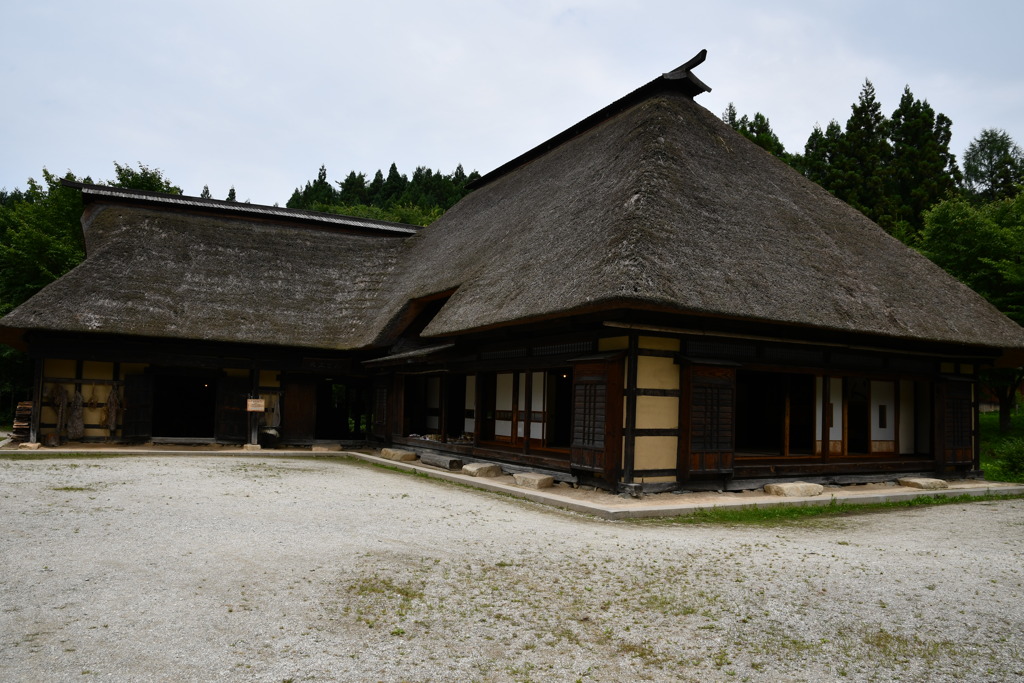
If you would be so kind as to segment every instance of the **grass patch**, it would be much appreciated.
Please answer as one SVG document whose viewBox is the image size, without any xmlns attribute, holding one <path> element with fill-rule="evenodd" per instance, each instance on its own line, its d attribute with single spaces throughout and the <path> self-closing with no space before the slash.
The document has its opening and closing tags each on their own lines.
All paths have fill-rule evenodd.
<svg viewBox="0 0 1024 683">
<path fill-rule="evenodd" d="M 23 452 L 0 453 L 0 460 L 16 461 L 39 460 L 66 459 L 95 459 L 124 458 L 136 456 L 136 453 L 129 454 L 107 453 L 100 452 L 94 453 L 69 452 L 53 451 L 39 452 L 27 451 Z M 154 455 L 159 455 L 159 453 L 154 453 Z"/>
<path fill-rule="evenodd" d="M 1024 421 L 1016 413 L 1011 421 L 1011 429 L 1006 434 L 999 432 L 999 418 L 998 411 L 980 414 L 981 449 L 980 462 L 986 480 L 1024 483 Z"/>
<path fill-rule="evenodd" d="M 797 523 L 805 519 L 836 518 L 862 514 L 876 513 L 909 508 L 992 501 L 1024 499 L 1024 495 L 985 494 L 979 495 L 962 494 L 953 496 L 926 495 L 903 500 L 878 503 L 845 503 L 834 499 L 826 505 L 779 505 L 768 507 L 750 507 L 736 508 L 714 507 L 699 509 L 689 514 L 669 518 L 632 520 L 637 524 L 708 524 L 731 525 L 758 525 L 775 526 Z"/>
</svg>

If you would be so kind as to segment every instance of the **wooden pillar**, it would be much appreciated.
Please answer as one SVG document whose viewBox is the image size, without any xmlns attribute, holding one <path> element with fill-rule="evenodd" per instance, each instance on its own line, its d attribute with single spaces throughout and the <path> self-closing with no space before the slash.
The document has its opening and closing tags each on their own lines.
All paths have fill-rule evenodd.
<svg viewBox="0 0 1024 683">
<path fill-rule="evenodd" d="M 821 414 L 822 418 L 821 423 L 821 458 L 822 462 L 827 462 L 830 445 L 830 438 L 832 415 L 830 377 L 826 374 L 822 374 Z"/>
<path fill-rule="evenodd" d="M 258 445 L 258 436 L 260 413 L 254 412 L 248 412 L 248 445 Z M 249 395 L 254 398 L 259 398 L 259 385 L 260 371 L 258 367 L 252 367 L 250 370 L 250 386 Z"/>
<path fill-rule="evenodd" d="M 33 443 L 38 443 L 39 429 L 43 397 L 43 383 L 45 359 L 41 358 L 35 358 L 33 364 L 33 370 L 32 411 L 30 421 L 30 432 L 29 441 Z"/>
<path fill-rule="evenodd" d="M 474 394 L 474 427 L 473 444 L 475 448 L 480 446 L 483 419 L 484 403 L 482 373 L 478 371 L 474 376 L 475 389 Z"/>
<path fill-rule="evenodd" d="M 529 446 L 532 427 L 532 388 L 533 372 L 529 370 L 524 373 L 525 379 L 525 386 L 523 387 L 524 395 L 524 409 L 525 417 L 523 421 L 524 438 L 523 439 L 523 453 L 527 454 L 531 451 Z"/>
<path fill-rule="evenodd" d="M 627 360 L 627 374 L 625 390 L 626 406 L 624 433 L 625 439 L 624 447 L 623 482 L 627 484 L 634 483 L 635 457 L 635 436 L 637 420 L 637 399 L 639 340 L 638 335 L 632 334 L 629 338 Z"/>
</svg>

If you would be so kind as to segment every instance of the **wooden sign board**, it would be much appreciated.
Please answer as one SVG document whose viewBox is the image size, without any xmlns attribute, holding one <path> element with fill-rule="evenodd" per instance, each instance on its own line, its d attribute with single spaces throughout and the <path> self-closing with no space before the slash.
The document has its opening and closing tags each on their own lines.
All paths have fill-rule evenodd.
<svg viewBox="0 0 1024 683">
<path fill-rule="evenodd" d="M 265 399 L 247 399 L 247 412 L 265 412 Z"/>
</svg>

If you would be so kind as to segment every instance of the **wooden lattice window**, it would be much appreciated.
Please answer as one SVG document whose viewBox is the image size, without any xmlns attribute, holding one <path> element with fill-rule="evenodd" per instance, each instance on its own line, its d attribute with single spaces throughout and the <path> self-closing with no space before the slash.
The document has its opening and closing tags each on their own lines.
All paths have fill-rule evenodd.
<svg viewBox="0 0 1024 683">
<path fill-rule="evenodd" d="M 606 412 L 607 398 L 607 385 L 603 383 L 576 383 L 574 393 L 573 447 L 599 450 L 603 450 L 605 445 Z"/>
</svg>

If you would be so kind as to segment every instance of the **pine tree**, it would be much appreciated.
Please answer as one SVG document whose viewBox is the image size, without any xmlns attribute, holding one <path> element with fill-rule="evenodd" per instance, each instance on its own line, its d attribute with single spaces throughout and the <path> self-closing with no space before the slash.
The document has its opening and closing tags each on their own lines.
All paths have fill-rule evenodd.
<svg viewBox="0 0 1024 683">
<path fill-rule="evenodd" d="M 722 121 L 767 151 L 780 158 L 788 161 L 788 156 L 783 145 L 771 128 L 768 118 L 758 111 L 751 119 L 744 115 L 738 118 L 734 103 L 730 103 L 721 117 Z"/>
<path fill-rule="evenodd" d="M 835 195 L 877 222 L 890 221 L 891 209 L 888 204 L 886 170 L 892 156 L 892 150 L 888 138 L 888 123 L 876 98 L 874 87 L 870 80 L 866 80 L 856 104 L 852 105 L 852 113 L 846 124 L 838 157 L 833 165 L 836 171 L 832 187 L 828 187 Z"/>
<path fill-rule="evenodd" d="M 955 158 L 949 151 L 952 121 L 943 114 L 936 114 L 927 101 L 916 100 L 907 85 L 904 90 L 899 106 L 893 113 L 889 127 L 892 155 L 887 174 L 890 214 L 890 220 L 884 226 L 904 241 L 913 244 L 923 227 L 923 213 L 956 190 L 960 175 Z"/>
<path fill-rule="evenodd" d="M 208 185 L 204 185 L 202 192 L 201 191 L 200 197 L 206 199 L 211 199 L 212 195 L 209 189 Z"/>
<path fill-rule="evenodd" d="M 233 202 L 237 202 L 235 189 L 232 185 L 229 190 L 228 194 L 225 201 Z"/>
<path fill-rule="evenodd" d="M 843 137 L 842 128 L 836 120 L 831 120 L 824 132 L 817 124 L 814 128 L 805 145 L 805 150 L 800 164 L 797 168 L 810 180 L 817 183 L 826 189 L 834 193 L 834 188 L 837 182 L 838 159 L 842 153 Z"/>
</svg>

